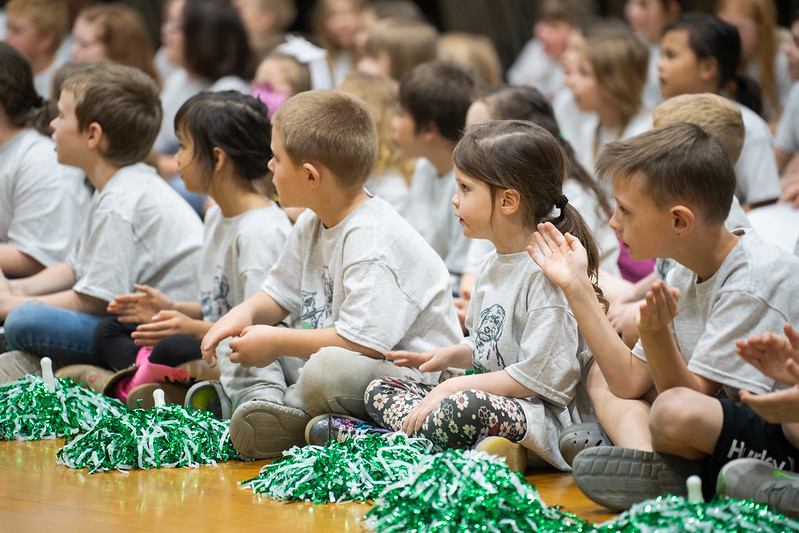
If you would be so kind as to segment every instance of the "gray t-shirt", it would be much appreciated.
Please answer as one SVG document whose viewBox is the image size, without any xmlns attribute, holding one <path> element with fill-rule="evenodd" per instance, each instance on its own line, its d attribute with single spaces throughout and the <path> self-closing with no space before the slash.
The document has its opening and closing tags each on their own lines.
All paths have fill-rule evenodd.
<svg viewBox="0 0 799 533">
<path fill-rule="evenodd" d="M 91 193 L 81 170 L 58 164 L 53 141 L 31 129 L 25 129 L 0 146 L 0 242 L 7 242 L 47 267 L 62 262 L 76 242 L 83 228 L 91 199 Z"/>
<path fill-rule="evenodd" d="M 416 163 L 410 189 L 408 208 L 403 214 L 413 227 L 417 230 L 444 261 L 449 271 L 457 276 L 466 272 L 470 242 L 463 234 L 462 229 L 454 213 L 454 208 L 451 201 L 457 190 L 457 185 L 454 176 L 454 168 L 444 176 L 439 176 L 434 165 L 425 158 L 419 158 Z"/>
<path fill-rule="evenodd" d="M 272 266 L 276 263 L 291 229 L 291 224 L 285 212 L 273 203 L 270 207 L 250 210 L 233 217 L 224 217 L 218 205 L 209 208 L 205 216 L 203 254 L 199 279 L 203 319 L 210 322 L 216 321 L 231 309 L 258 291 Z"/>
<path fill-rule="evenodd" d="M 680 289 L 679 314 L 672 320 L 672 332 L 678 348 L 690 371 L 705 378 L 722 384 L 727 394 L 735 399 L 740 388 L 756 393 L 768 392 L 775 388 L 775 382 L 739 357 L 735 349 L 735 341 L 766 332 L 780 332 L 785 323 L 799 324 L 799 306 L 795 303 L 799 291 L 799 259 L 785 251 L 760 239 L 752 230 L 737 230 L 741 237 L 715 274 L 706 280 L 700 281 L 695 273 L 678 264 L 667 276 L 667 285 Z M 646 360 L 640 340 L 633 350 L 634 355 Z"/>
<path fill-rule="evenodd" d="M 521 443 L 558 468 L 569 469 L 558 451 L 558 435 L 563 428 L 581 421 L 574 402 L 581 377 L 580 354 L 585 347 L 575 319 L 562 291 L 553 284 L 525 252 L 510 254 L 491 252 L 477 277 L 475 289 L 467 312 L 466 323 L 471 334 L 462 341 L 471 348 L 474 369 L 490 372 L 504 370 L 514 379 L 539 395 L 519 399 L 526 415 L 528 431 Z"/>
<path fill-rule="evenodd" d="M 196 300 L 199 293 L 198 274 L 202 241 L 202 223 L 190 206 L 150 167 L 141 163 L 119 169 L 101 191 L 97 191 L 93 197 L 88 219 L 84 232 L 66 260 L 75 273 L 78 281 L 73 287 L 75 291 L 108 301 L 119 295 L 132 292 L 134 283 L 147 284 L 161 290 L 172 299 L 186 301 Z"/>
<path fill-rule="evenodd" d="M 740 109 L 745 129 L 745 138 L 740 156 L 734 168 L 737 180 L 735 194 L 741 204 L 750 204 L 778 198 L 781 192 L 773 147 L 773 139 L 767 123 L 759 116 L 750 109 L 736 102 L 732 102 Z"/>
<path fill-rule="evenodd" d="M 792 154 L 799 152 L 799 83 L 794 83 L 791 88 L 789 93 L 787 102 L 784 108 L 782 116 L 777 129 L 775 143 L 778 148 L 785 152 Z"/>
<path fill-rule="evenodd" d="M 442 261 L 418 233 L 386 201 L 375 197 L 359 205 L 334 227 L 327 229 L 310 209 L 301 215 L 293 228 L 278 262 L 272 269 L 261 288 L 294 316 L 300 316 L 303 328 L 324 328 L 334 326 L 338 334 L 350 341 L 383 353 L 392 350 L 422 351 L 458 343 L 462 338 L 449 287 L 449 276 Z"/>
</svg>

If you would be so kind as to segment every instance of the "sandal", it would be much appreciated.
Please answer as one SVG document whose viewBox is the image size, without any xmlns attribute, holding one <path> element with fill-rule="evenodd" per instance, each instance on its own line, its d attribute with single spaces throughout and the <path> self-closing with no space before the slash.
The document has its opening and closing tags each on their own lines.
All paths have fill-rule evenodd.
<svg viewBox="0 0 799 533">
<path fill-rule="evenodd" d="M 598 422 L 588 422 L 571 426 L 562 432 L 559 439 L 559 450 L 567 464 L 571 466 L 576 455 L 581 451 L 587 448 L 599 446 L 609 446 L 613 444 Z"/>
</svg>

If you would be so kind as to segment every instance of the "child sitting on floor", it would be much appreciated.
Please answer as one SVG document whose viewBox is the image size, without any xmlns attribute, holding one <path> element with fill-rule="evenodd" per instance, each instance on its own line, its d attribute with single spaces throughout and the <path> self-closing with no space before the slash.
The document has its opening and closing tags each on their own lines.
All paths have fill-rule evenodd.
<svg viewBox="0 0 799 533">
<path fill-rule="evenodd" d="M 305 429 L 311 417 L 335 412 L 366 418 L 363 395 L 368 383 L 381 376 L 411 377 L 435 384 L 438 373 L 422 374 L 417 369 L 396 367 L 383 357 L 386 352 L 396 349 L 422 351 L 461 340 L 445 265 L 423 238 L 382 199 L 369 196 L 363 187 L 373 167 L 378 145 L 375 123 L 364 101 L 342 92 L 322 90 L 300 93 L 283 104 L 273 117 L 272 160 L 273 182 L 283 206 L 308 208 L 295 223 L 283 253 L 258 292 L 230 311 L 209 330 L 202 342 L 203 357 L 212 365 L 220 362 L 223 380 L 228 371 L 224 367 L 278 367 L 272 383 L 232 379 L 221 384 L 235 407 L 231 420 L 231 440 L 242 455 L 258 458 L 279 456 L 283 450 L 304 441 Z M 283 360 L 307 359 L 296 383 L 282 382 Z M 302 328 L 275 327 L 290 313 L 302 320 Z M 230 356 L 216 356 L 216 346 L 230 335 Z"/>
<path fill-rule="evenodd" d="M 568 173 L 567 159 L 556 138 L 544 129 L 527 121 L 496 121 L 472 126 L 455 148 L 454 158 L 457 192 L 452 201 L 465 237 L 490 240 L 495 247 L 479 271 L 465 322 L 471 334 L 462 343 L 419 353 L 395 350 L 385 355 L 399 366 L 417 367 L 424 371 L 440 371 L 449 367 L 474 369 L 474 374 L 447 379 L 436 387 L 413 380 L 386 376 L 371 383 L 366 393 L 367 411 L 381 426 L 430 439 L 437 450 L 453 447 L 473 447 L 504 456 L 513 469 L 524 472 L 527 452 L 560 469 L 570 469 L 557 449 L 559 431 L 584 416 L 575 400 L 581 376 L 581 356 L 584 346 L 577 324 L 562 292 L 527 258 L 526 247 L 532 244 L 533 228 L 542 221 L 551 221 L 561 229 L 578 236 L 587 248 L 589 260 L 582 274 L 596 280 L 599 258 L 596 242 L 584 221 L 562 193 L 562 184 Z M 601 290 L 593 283 L 593 289 L 602 301 Z"/>
</svg>

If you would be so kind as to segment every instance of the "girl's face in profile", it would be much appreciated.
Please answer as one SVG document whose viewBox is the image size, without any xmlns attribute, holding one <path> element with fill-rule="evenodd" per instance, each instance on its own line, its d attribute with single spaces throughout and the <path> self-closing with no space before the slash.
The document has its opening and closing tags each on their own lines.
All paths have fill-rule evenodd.
<svg viewBox="0 0 799 533">
<path fill-rule="evenodd" d="M 624 10 L 625 16 L 634 32 L 644 37 L 654 44 L 659 41 L 663 28 L 667 22 L 667 15 L 662 4 L 661 0 L 627 0 Z"/>
<path fill-rule="evenodd" d="M 673 30 L 664 34 L 661 44 L 661 57 L 658 63 L 659 82 L 661 94 L 665 99 L 682 94 L 688 94 L 700 92 L 706 92 L 707 88 L 704 87 L 707 75 L 701 68 L 697 57 L 689 45 L 689 33 L 684 30 Z"/>
<path fill-rule="evenodd" d="M 468 176 L 455 166 L 455 178 L 457 185 L 457 191 L 451 201 L 455 208 L 455 215 L 459 220 L 464 236 L 470 238 L 487 239 L 493 236 L 492 227 L 493 201 L 489 186 L 484 182 Z"/>
<path fill-rule="evenodd" d="M 182 128 L 178 133 L 179 145 L 179 149 L 175 156 L 175 158 L 180 175 L 188 191 L 196 193 L 206 193 L 206 187 L 198 175 L 196 161 L 196 155 L 194 149 L 194 143 L 192 137 Z"/>
<path fill-rule="evenodd" d="M 330 0 L 327 4 L 326 8 L 324 25 L 325 31 L 330 39 L 342 50 L 350 50 L 354 48 L 355 44 L 355 36 L 359 28 L 360 22 L 360 15 L 358 7 L 354 1 L 350 0 Z"/>
<path fill-rule="evenodd" d="M 97 39 L 97 32 L 94 24 L 82 18 L 78 18 L 75 23 L 72 33 L 73 41 L 72 52 L 72 59 L 79 62 L 94 61 L 102 60 L 107 58 L 106 54 L 105 45 Z"/>
<path fill-rule="evenodd" d="M 161 36 L 165 57 L 172 63 L 178 66 L 183 66 L 185 61 L 184 56 L 183 9 L 184 11 L 185 0 L 173 0 L 168 6 L 166 19 L 161 29 Z"/>
<path fill-rule="evenodd" d="M 566 82 L 573 94 L 576 105 L 580 111 L 589 112 L 597 112 L 603 108 L 604 104 L 593 68 L 585 54 L 580 55 L 573 70 L 567 78 Z"/>
</svg>

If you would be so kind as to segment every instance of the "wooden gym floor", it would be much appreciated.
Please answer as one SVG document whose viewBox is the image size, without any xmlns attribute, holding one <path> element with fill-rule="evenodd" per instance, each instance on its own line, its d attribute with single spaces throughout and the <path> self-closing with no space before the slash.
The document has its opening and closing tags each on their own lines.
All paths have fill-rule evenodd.
<svg viewBox="0 0 799 533">
<path fill-rule="evenodd" d="M 246 462 L 231 461 L 215 467 L 181 468 L 88 474 L 87 470 L 75 470 L 56 464 L 56 453 L 64 443 L 61 439 L 35 442 L 0 442 L 0 532 L 77 531 L 87 533 L 97 531 L 110 532 L 156 531 L 193 533 L 210 532 L 319 532 L 366 531 L 362 517 L 371 506 L 363 503 L 315 505 L 305 503 L 283 503 L 254 495 L 250 490 L 237 486 L 237 482 L 255 477 L 266 461 Z M 599 522 L 612 518 L 612 514 L 587 499 L 576 486 L 571 475 L 548 471 L 529 475 L 527 479 L 536 486 L 543 500 L 549 505 L 558 505 L 590 522 Z"/>
</svg>

